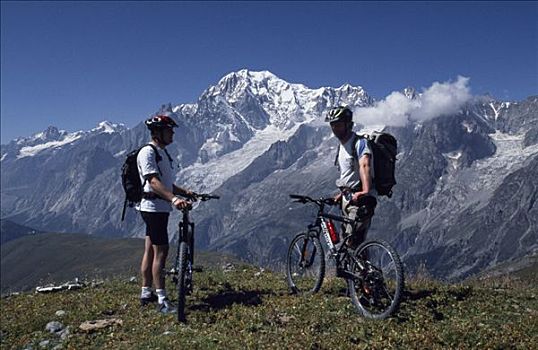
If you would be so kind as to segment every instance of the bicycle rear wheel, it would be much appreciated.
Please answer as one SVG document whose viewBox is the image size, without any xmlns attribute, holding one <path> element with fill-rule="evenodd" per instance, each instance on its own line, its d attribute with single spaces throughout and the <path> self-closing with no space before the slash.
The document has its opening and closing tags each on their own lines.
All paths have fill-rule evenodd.
<svg viewBox="0 0 538 350">
<path fill-rule="evenodd" d="M 354 252 L 350 268 L 350 272 L 356 277 L 348 279 L 348 289 L 353 303 L 360 314 L 367 318 L 374 319 L 382 319 L 386 318 L 395 312 L 399 306 L 404 286 L 404 281 L 403 268 L 397 252 L 386 242 L 381 240 L 373 240 L 362 243 Z"/>
<path fill-rule="evenodd" d="M 318 292 L 322 284 L 325 272 L 325 262 L 323 249 L 319 240 L 314 234 L 306 233 L 300 233 L 294 237 L 288 249 L 286 269 L 287 281 L 289 287 L 293 293 L 314 293 Z"/>
<path fill-rule="evenodd" d="M 177 318 L 178 322 L 186 322 L 185 309 L 186 296 L 187 292 L 186 279 L 188 259 L 188 250 L 186 242 L 180 242 L 177 267 L 178 265 L 177 290 L 178 294 L 177 307 Z"/>
</svg>

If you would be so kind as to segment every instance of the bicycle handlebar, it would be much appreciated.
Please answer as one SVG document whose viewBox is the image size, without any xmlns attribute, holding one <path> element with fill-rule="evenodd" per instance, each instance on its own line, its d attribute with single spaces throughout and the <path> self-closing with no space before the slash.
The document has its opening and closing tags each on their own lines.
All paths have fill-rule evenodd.
<svg viewBox="0 0 538 350">
<path fill-rule="evenodd" d="M 195 193 L 193 192 L 191 196 L 187 197 L 186 198 L 191 201 L 197 201 L 195 200 L 206 201 L 212 199 L 220 199 L 220 196 L 213 195 L 209 194 L 201 194 Z M 189 207 L 180 209 L 185 213 L 186 213 L 191 210 L 192 210 L 192 205 L 189 205 Z"/>
<path fill-rule="evenodd" d="M 308 202 L 311 202 L 317 204 L 318 206 L 327 205 L 336 205 L 334 198 L 328 197 L 330 198 L 323 198 L 317 199 L 317 200 L 307 196 L 300 195 L 294 194 L 289 194 L 290 198 L 295 199 L 295 202 L 303 203 L 304 204 Z"/>
<path fill-rule="evenodd" d="M 206 201 L 212 199 L 220 199 L 220 196 L 213 195 L 209 194 L 203 194 L 193 193 L 193 197 L 202 201 Z"/>
</svg>

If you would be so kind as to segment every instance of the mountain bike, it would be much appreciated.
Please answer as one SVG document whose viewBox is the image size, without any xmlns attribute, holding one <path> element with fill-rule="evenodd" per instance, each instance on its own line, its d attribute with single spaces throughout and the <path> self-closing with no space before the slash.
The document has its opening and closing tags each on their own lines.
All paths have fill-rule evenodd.
<svg viewBox="0 0 538 350">
<path fill-rule="evenodd" d="M 325 212 L 326 206 L 337 205 L 333 198 L 313 199 L 307 196 L 297 195 L 289 195 L 295 202 L 316 204 L 319 208 L 314 224 L 308 225 L 307 231 L 297 234 L 291 241 L 287 255 L 286 267 L 287 283 L 292 292 L 296 294 L 312 294 L 319 291 L 324 280 L 326 264 L 324 250 L 319 237 L 323 236 L 328 250 L 326 259 L 334 259 L 336 264 L 336 276 L 346 280 L 348 293 L 357 311 L 363 316 L 370 319 L 383 319 L 395 312 L 399 305 L 404 287 L 403 269 L 399 256 L 389 243 L 378 239 L 365 241 L 354 250 L 347 246 L 353 234 L 343 231 L 341 236 L 332 221 L 337 221 L 346 224 L 354 224 L 352 220 L 342 216 L 333 215 Z M 363 216 L 366 208 L 359 206 L 358 215 L 359 222 L 368 218 Z"/>
<path fill-rule="evenodd" d="M 179 234 L 177 251 L 173 266 L 166 274 L 172 276 L 172 282 L 176 285 L 178 294 L 177 305 L 177 318 L 178 322 L 186 322 L 185 308 L 186 298 L 193 290 L 193 279 L 192 279 L 194 259 L 194 234 L 195 224 L 189 220 L 189 211 L 192 209 L 182 209 L 182 219 L 179 223 L 178 234 Z M 212 199 L 218 199 L 221 197 L 208 194 L 195 194 L 191 197 L 196 200 L 205 201 Z"/>
</svg>

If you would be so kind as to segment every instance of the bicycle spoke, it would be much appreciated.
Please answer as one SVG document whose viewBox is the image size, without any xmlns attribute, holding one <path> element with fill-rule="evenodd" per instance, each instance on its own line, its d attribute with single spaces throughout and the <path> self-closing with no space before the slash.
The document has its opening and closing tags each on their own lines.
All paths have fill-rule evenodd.
<svg viewBox="0 0 538 350">
<path fill-rule="evenodd" d="M 403 286 L 403 273 L 399 259 L 394 250 L 386 242 L 374 241 L 370 241 L 362 244 L 354 253 L 356 259 L 352 267 L 353 273 L 360 277 L 350 282 L 353 290 L 351 292 L 352 299 L 358 310 L 365 316 L 371 318 L 384 318 L 391 314 L 398 306 Z"/>
<path fill-rule="evenodd" d="M 301 250 L 299 246 L 298 247 L 298 242 L 296 242 L 294 246 L 296 248 L 296 252 L 300 255 L 301 255 Z"/>
<path fill-rule="evenodd" d="M 392 303 L 394 299 L 392 298 L 386 287 L 387 286 L 383 286 L 383 288 L 385 292 L 387 297 L 390 299 L 391 303 Z"/>
<path fill-rule="evenodd" d="M 294 238 L 288 250 L 287 263 L 287 272 L 288 284 L 292 291 L 299 292 L 316 292 L 320 288 L 324 273 L 324 262 L 320 243 L 318 239 L 314 237 L 310 237 L 305 234 L 300 234 Z"/>
</svg>

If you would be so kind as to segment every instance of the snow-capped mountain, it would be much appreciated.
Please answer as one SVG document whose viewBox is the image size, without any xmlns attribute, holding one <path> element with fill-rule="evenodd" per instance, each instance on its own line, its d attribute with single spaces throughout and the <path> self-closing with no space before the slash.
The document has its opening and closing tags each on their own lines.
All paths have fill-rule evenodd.
<svg viewBox="0 0 538 350">
<path fill-rule="evenodd" d="M 119 222 L 119 210 L 112 208 L 122 201 L 123 194 L 119 182 L 119 170 L 126 154 L 150 139 L 143 122 L 131 129 L 105 122 L 92 130 L 67 133 L 52 127 L 46 132 L 56 136 L 37 142 L 42 133 L 11 142 L 1 147 L 2 171 L 2 217 L 9 217 L 19 222 L 34 223 L 39 227 L 46 227 L 52 231 L 69 231 L 110 235 L 140 235 L 142 222 L 133 220 L 123 224 Z M 195 104 L 163 105 L 159 111 L 170 113 L 180 126 L 174 144 L 168 149 L 179 165 L 177 177 L 178 182 L 202 191 L 213 190 L 233 175 L 241 171 L 276 142 L 288 139 L 302 124 L 315 122 L 326 107 L 340 104 L 367 105 L 373 101 L 363 89 L 345 85 L 339 88 L 322 88 L 313 90 L 299 84 L 290 84 L 268 72 L 253 72 L 242 70 L 228 75 L 203 93 Z M 284 94 L 291 103 L 283 104 Z M 137 217 L 130 211 L 128 219 Z M 110 178 L 115 186 L 110 189 Z M 36 178 L 36 172 L 43 175 Z"/>
<path fill-rule="evenodd" d="M 538 181 L 534 175 L 538 161 L 538 144 L 525 145 L 523 134 L 498 132 L 489 122 L 495 114 L 489 106 L 472 104 L 457 115 L 432 120 L 422 124 L 390 129 L 400 142 L 400 147 L 395 194 L 391 199 L 380 198 L 369 236 L 384 238 L 392 242 L 404 257 L 409 270 L 423 263 L 439 278 L 457 279 L 518 256 L 536 253 L 538 246 L 538 210 L 534 204 L 538 191 Z M 315 128 L 305 125 L 302 134 L 319 135 L 313 143 L 300 145 L 303 138 L 298 134 L 284 143 L 276 144 L 246 170 L 224 183 L 219 190 L 228 203 L 233 203 L 233 208 L 223 208 L 220 204 L 212 203 L 210 210 L 204 210 L 205 218 L 199 226 L 209 236 L 204 243 L 214 249 L 227 250 L 262 264 L 278 265 L 284 258 L 286 245 L 292 233 L 303 229 L 315 216 L 314 208 L 306 208 L 290 202 L 287 193 L 302 193 L 317 196 L 330 194 L 334 190 L 335 170 L 332 165 L 336 143 L 325 128 Z M 534 105 L 530 118 L 538 119 L 538 98 L 534 97 L 519 104 L 519 108 Z M 508 116 L 510 107 L 505 107 L 501 115 Z M 244 232 L 241 236 L 233 232 Z"/>
<path fill-rule="evenodd" d="M 347 84 L 339 88 L 328 88 L 310 89 L 300 84 L 291 84 L 266 71 L 256 72 L 243 70 L 226 75 L 215 85 L 203 92 L 196 105 L 169 106 L 164 109 L 175 114 L 180 123 L 189 130 L 188 143 L 193 146 L 190 150 L 180 149 L 181 171 L 178 175 L 177 181 L 204 190 L 213 190 L 229 177 L 239 172 L 269 148 L 274 142 L 285 140 L 294 134 L 300 125 L 319 121 L 323 112 L 329 107 L 339 104 L 358 106 L 369 106 L 373 101 L 361 87 L 353 87 Z"/>
<path fill-rule="evenodd" d="M 311 89 L 301 84 L 291 84 L 268 72 L 242 70 L 227 75 L 205 91 L 194 104 L 162 105 L 160 111 L 169 113 L 180 125 L 169 151 L 179 164 L 176 177 L 177 183 L 200 192 L 216 192 L 222 200 L 202 204 L 192 212 L 197 224 L 197 244 L 202 248 L 226 251 L 263 265 L 279 266 L 285 253 L 287 243 L 315 214 L 312 209 L 289 203 L 288 193 L 299 193 L 318 196 L 333 194 L 336 171 L 333 164 L 337 142 L 326 124 L 322 123 L 324 112 L 331 106 L 346 104 L 354 108 L 372 106 L 375 102 L 363 88 L 346 85 L 336 88 Z M 538 161 L 538 96 L 523 101 L 507 103 L 489 98 L 473 99 L 453 115 L 386 129 L 396 136 L 399 142 L 397 185 L 392 199 L 381 198 L 369 235 L 390 239 L 404 257 L 409 269 L 424 262 L 439 277 L 457 278 L 471 274 L 489 266 L 535 252 L 538 248 L 538 209 L 534 204 L 538 191 L 536 168 Z M 2 217 L 44 231 L 76 232 L 112 236 L 143 236 L 142 220 L 130 209 L 124 224 L 119 220 L 123 203 L 119 174 L 126 153 L 148 141 L 148 132 L 142 123 L 131 129 L 103 121 L 93 130 L 70 133 L 51 127 L 45 131 L 27 138 L 21 138 L 1 146 L 1 181 Z M 401 92 L 410 100 L 421 96 L 412 87 Z M 178 216 L 173 214 L 169 229 L 175 233 Z M 367 130 L 357 123 L 356 130 Z"/>
<path fill-rule="evenodd" d="M 69 133 L 64 130 L 58 130 L 55 126 L 50 126 L 45 130 L 29 137 L 17 138 L 6 145 L 2 145 L 2 161 L 8 157 L 16 157 L 17 159 L 34 156 L 41 152 L 46 151 L 52 152 L 66 146 L 74 143 L 78 140 L 90 137 L 104 133 L 111 134 L 127 130 L 123 124 L 115 124 L 105 121 L 99 123 L 97 127 L 87 131 L 78 131 L 73 133 Z"/>
</svg>

